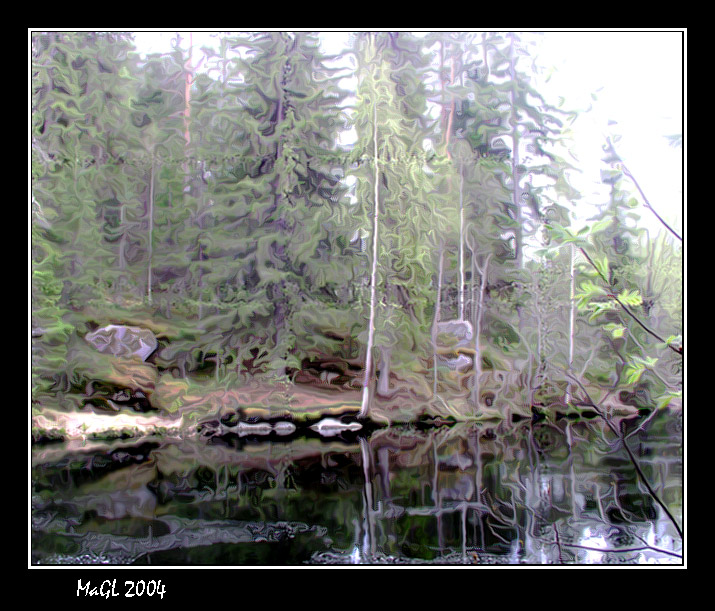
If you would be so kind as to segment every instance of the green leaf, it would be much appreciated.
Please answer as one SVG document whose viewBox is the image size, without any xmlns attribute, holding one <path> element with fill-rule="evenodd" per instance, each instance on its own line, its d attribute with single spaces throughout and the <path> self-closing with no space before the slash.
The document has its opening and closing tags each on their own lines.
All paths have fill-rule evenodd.
<svg viewBox="0 0 715 611">
<path fill-rule="evenodd" d="M 587 280 L 578 285 L 581 291 L 590 295 L 607 295 L 606 291 L 601 287 L 595 284 L 589 280 Z"/>
<path fill-rule="evenodd" d="M 634 357 L 633 361 L 624 367 L 624 374 L 626 377 L 626 382 L 630 384 L 634 384 L 638 382 L 641 376 L 646 369 L 652 368 L 658 362 L 659 358 L 647 357 L 643 358 L 639 357 Z"/>
<path fill-rule="evenodd" d="M 593 311 L 589 318 L 589 322 L 593 322 L 597 317 L 606 312 L 613 310 L 617 308 L 616 304 L 612 302 L 590 302 L 588 305 Z"/>
<path fill-rule="evenodd" d="M 638 290 L 631 291 L 624 289 L 618 296 L 618 300 L 622 303 L 626 305 L 633 306 L 638 306 L 642 304 L 642 298 Z"/>
<path fill-rule="evenodd" d="M 613 222 L 609 217 L 608 219 L 604 219 L 597 222 L 591 227 L 591 234 L 595 234 L 604 230 L 611 226 Z"/>
<path fill-rule="evenodd" d="M 657 363 L 659 359 L 658 358 L 650 357 L 646 357 L 642 359 L 637 359 L 640 360 L 644 365 L 645 366 L 651 368 Z"/>
<path fill-rule="evenodd" d="M 599 273 L 603 278 L 608 279 L 609 277 L 609 264 L 608 259 L 606 255 L 602 256 L 604 257 L 598 258 L 594 258 L 594 262 Z"/>
<path fill-rule="evenodd" d="M 577 305 L 580 310 L 584 309 L 594 297 L 603 296 L 607 294 L 603 288 L 595 284 L 589 280 L 586 280 L 579 285 L 580 292 L 575 295 L 577 301 Z"/>
<path fill-rule="evenodd" d="M 623 337 L 624 333 L 625 333 L 626 329 L 625 327 L 616 323 L 609 323 L 604 326 L 605 330 L 611 333 L 613 339 Z"/>
<path fill-rule="evenodd" d="M 678 334 L 679 335 L 672 335 L 667 338 L 666 339 L 664 345 L 663 343 L 663 347 L 666 347 L 675 344 L 676 346 L 677 347 L 682 346 L 682 335 Z"/>
<path fill-rule="evenodd" d="M 628 365 L 624 369 L 624 373 L 626 380 L 627 384 L 634 384 L 638 382 L 641 376 L 645 370 L 645 366 L 640 363 L 633 363 Z"/>
<path fill-rule="evenodd" d="M 657 409 L 663 409 L 668 406 L 673 399 L 682 397 L 682 391 L 667 391 L 657 399 Z"/>
</svg>

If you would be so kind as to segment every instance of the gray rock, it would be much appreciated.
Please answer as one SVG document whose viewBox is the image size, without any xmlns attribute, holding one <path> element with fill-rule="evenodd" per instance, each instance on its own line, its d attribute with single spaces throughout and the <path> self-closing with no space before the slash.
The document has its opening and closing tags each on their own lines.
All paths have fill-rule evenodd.
<svg viewBox="0 0 715 611">
<path fill-rule="evenodd" d="M 344 423 L 339 420 L 332 418 L 324 418 L 309 428 L 324 436 L 332 436 L 340 434 L 343 431 L 356 431 L 362 429 L 362 425 L 357 422 Z"/>
<path fill-rule="evenodd" d="M 473 331 L 472 326 L 469 321 L 456 319 L 437 323 L 436 330 L 436 336 L 435 338 L 437 347 L 441 349 L 455 349 L 461 347 L 469 347 L 473 342 Z"/>
<path fill-rule="evenodd" d="M 102 353 L 127 358 L 137 357 L 143 361 L 147 359 L 156 349 L 158 345 L 157 339 L 151 331 L 143 328 L 121 325 L 107 325 L 87 334 L 84 339 L 94 348 Z"/>
<path fill-rule="evenodd" d="M 273 431 L 278 435 L 289 435 L 296 431 L 296 427 L 293 423 L 285 421 L 276 422 L 273 426 Z"/>
<path fill-rule="evenodd" d="M 263 422 L 253 423 L 239 422 L 236 428 L 238 432 L 239 436 L 256 435 L 268 435 L 273 431 L 271 424 Z"/>
<path fill-rule="evenodd" d="M 443 366 L 445 366 L 454 371 L 465 372 L 471 370 L 474 365 L 473 359 L 466 355 L 461 353 L 455 358 L 447 358 L 442 356 L 438 356 L 438 362 Z"/>
<path fill-rule="evenodd" d="M 437 334 L 445 334 L 453 336 L 457 340 L 471 340 L 473 336 L 473 331 L 471 323 L 469 321 L 456 319 L 447 321 L 439 322 L 437 324 Z"/>
</svg>

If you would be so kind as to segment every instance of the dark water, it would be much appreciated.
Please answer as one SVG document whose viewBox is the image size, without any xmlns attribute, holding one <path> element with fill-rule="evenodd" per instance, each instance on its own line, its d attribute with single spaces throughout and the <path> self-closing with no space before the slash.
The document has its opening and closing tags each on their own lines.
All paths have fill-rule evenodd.
<svg viewBox="0 0 715 611">
<path fill-rule="evenodd" d="M 33 445 L 32 452 L 32 518 L 31 557 L 32 564 L 251 565 L 427 563 L 442 564 L 528 564 L 651 563 L 682 564 L 682 541 L 669 519 L 640 482 L 632 462 L 611 431 L 597 421 L 573 422 L 564 419 L 555 424 L 523 422 L 513 426 L 459 425 L 422 430 L 410 427 L 379 429 L 367 437 L 354 434 L 326 439 L 299 433 L 290 440 L 231 437 L 207 439 Z M 682 521 L 682 427 L 679 419 L 662 415 L 638 432 L 639 420 L 625 423 L 629 446 L 648 481 L 680 525 Z"/>
</svg>

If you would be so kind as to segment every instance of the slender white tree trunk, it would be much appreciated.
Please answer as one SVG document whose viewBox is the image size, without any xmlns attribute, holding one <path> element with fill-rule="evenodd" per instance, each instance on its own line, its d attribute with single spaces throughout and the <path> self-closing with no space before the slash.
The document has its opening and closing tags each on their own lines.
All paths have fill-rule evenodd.
<svg viewBox="0 0 715 611">
<path fill-rule="evenodd" d="M 511 134 L 513 144 L 512 159 L 513 201 L 516 225 L 515 233 L 516 263 L 517 268 L 521 268 L 523 260 L 523 232 L 521 214 L 521 195 L 520 182 L 518 170 L 520 162 L 519 149 L 518 124 L 518 114 L 516 108 L 516 77 L 515 68 L 514 45 L 513 37 L 511 37 L 510 47 L 509 72 L 511 81 L 510 96 L 512 129 Z"/>
<path fill-rule="evenodd" d="M 379 382 L 377 386 L 377 395 L 384 397 L 390 397 L 390 391 L 389 381 L 390 375 L 390 363 L 392 348 L 389 347 L 379 346 L 381 359 L 380 366 L 380 375 Z"/>
<path fill-rule="evenodd" d="M 479 386 L 482 371 L 481 362 L 480 337 L 481 335 L 481 322 L 483 314 L 484 301 L 484 297 L 486 289 L 488 269 L 491 255 L 489 253 L 481 269 L 477 268 L 481 276 L 479 292 L 479 297 L 475 319 L 474 330 L 474 377 L 472 389 L 472 397 L 475 407 L 478 407 L 480 390 Z M 474 252 L 471 256 L 475 257 Z"/>
<path fill-rule="evenodd" d="M 568 370 L 573 375 L 574 346 L 575 332 L 575 249 L 575 245 L 571 243 L 570 276 L 570 309 L 569 332 L 569 347 Z M 572 392 L 571 384 L 568 385 L 566 396 L 566 403 L 570 403 Z"/>
<path fill-rule="evenodd" d="M 147 293 L 148 303 L 152 305 L 152 269 L 153 247 L 153 219 L 155 170 L 155 165 L 154 154 L 152 151 L 152 159 L 150 175 L 149 195 L 148 202 L 148 254 L 147 277 Z"/>
<path fill-rule="evenodd" d="M 372 354 L 374 339 L 377 271 L 378 241 L 379 197 L 379 179 L 377 117 L 377 102 L 375 98 L 373 109 L 374 172 L 374 202 L 373 225 L 373 246 L 371 280 L 370 314 L 369 321 L 367 350 L 364 374 L 361 408 L 359 414 L 359 418 L 364 418 L 368 415 L 373 364 L 372 363 Z"/>
<path fill-rule="evenodd" d="M 119 253 L 118 264 L 120 270 L 124 271 L 126 267 L 126 257 L 125 253 L 126 243 L 126 233 L 122 231 L 119 244 Z M 126 204 L 122 202 L 120 209 L 120 227 L 124 228 L 126 220 Z M 115 293 L 117 289 L 117 283 L 114 283 Z M 123 284 L 120 280 L 119 285 Z"/>
<path fill-rule="evenodd" d="M 193 76 L 192 60 L 193 40 L 193 34 L 189 33 L 189 44 L 188 57 L 185 66 L 187 71 L 185 81 L 185 100 L 184 115 L 185 137 L 186 145 L 190 145 L 190 129 L 189 129 L 191 110 L 191 84 Z"/>
<path fill-rule="evenodd" d="M 438 270 L 437 291 L 436 295 L 435 310 L 432 333 L 433 353 L 433 399 L 437 394 L 438 369 L 437 362 L 437 330 L 440 319 L 441 294 L 442 284 L 443 262 L 444 248 L 440 247 Z"/>
<path fill-rule="evenodd" d="M 459 289 L 458 298 L 459 320 L 464 320 L 465 283 L 464 260 L 464 221 L 463 198 L 463 185 L 464 181 L 463 172 L 463 161 L 460 159 L 460 181 L 459 204 L 460 221 L 459 248 Z"/>
</svg>

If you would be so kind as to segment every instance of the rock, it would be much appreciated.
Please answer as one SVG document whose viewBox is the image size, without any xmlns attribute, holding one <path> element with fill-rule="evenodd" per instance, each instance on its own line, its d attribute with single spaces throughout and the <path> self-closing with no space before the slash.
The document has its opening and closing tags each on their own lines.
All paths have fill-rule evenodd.
<svg viewBox="0 0 715 611">
<path fill-rule="evenodd" d="M 437 332 L 453 335 L 456 339 L 471 339 L 473 335 L 472 325 L 469 321 L 456 319 L 455 320 L 443 321 L 437 323 Z"/>
<path fill-rule="evenodd" d="M 356 422 L 345 423 L 333 418 L 325 418 L 308 428 L 315 431 L 324 436 L 332 436 L 337 435 L 344 431 L 356 431 L 362 429 L 362 425 L 360 423 Z"/>
<path fill-rule="evenodd" d="M 456 358 L 447 358 L 442 356 L 438 357 L 438 360 L 441 365 L 445 366 L 454 371 L 458 371 L 462 373 L 470 371 L 473 369 L 474 363 L 473 359 L 464 354 L 460 353 Z"/>
<path fill-rule="evenodd" d="M 143 362 L 155 351 L 158 345 L 157 339 L 150 330 L 141 328 L 122 325 L 108 325 L 86 335 L 85 340 L 94 348 L 102 353 L 125 358 L 139 357 Z"/>
<path fill-rule="evenodd" d="M 278 435 L 289 435 L 296 431 L 296 427 L 293 423 L 285 421 L 276 422 L 273 426 L 273 431 Z"/>
<path fill-rule="evenodd" d="M 436 339 L 438 347 L 449 348 L 454 348 L 460 346 L 467 346 L 471 341 L 473 337 L 473 330 L 470 321 L 456 319 L 448 321 L 438 322 L 436 328 Z"/>
<path fill-rule="evenodd" d="M 321 381 L 325 382 L 330 383 L 335 379 L 339 377 L 341 375 L 335 372 L 326 371 L 322 371 L 319 376 Z"/>
<path fill-rule="evenodd" d="M 236 428 L 239 436 L 256 435 L 269 435 L 273 429 L 269 423 L 254 423 L 239 422 Z"/>
</svg>

